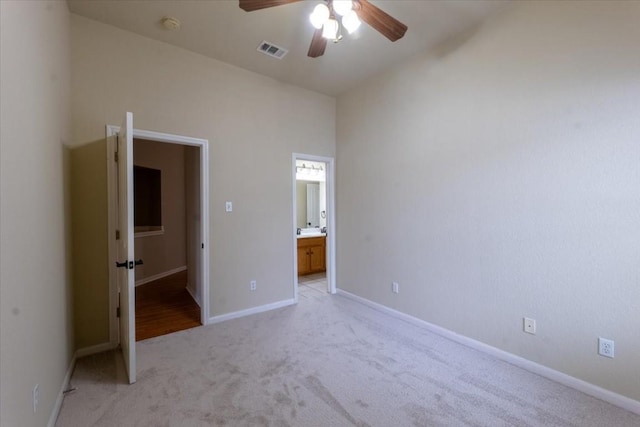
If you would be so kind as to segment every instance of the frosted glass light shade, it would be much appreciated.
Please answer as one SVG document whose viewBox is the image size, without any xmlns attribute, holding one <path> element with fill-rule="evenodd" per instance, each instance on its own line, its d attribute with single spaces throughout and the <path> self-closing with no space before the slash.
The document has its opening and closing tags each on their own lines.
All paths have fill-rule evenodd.
<svg viewBox="0 0 640 427">
<path fill-rule="evenodd" d="M 328 7 L 323 3 L 319 3 L 314 9 L 312 13 L 309 17 L 310 21 L 315 28 L 318 29 L 322 28 L 330 16 L 330 12 Z"/>
<path fill-rule="evenodd" d="M 335 40 L 337 36 L 339 25 L 338 21 L 334 19 L 328 19 L 325 23 L 323 29 L 322 37 L 329 39 Z"/>
<path fill-rule="evenodd" d="M 351 9 L 342 19 L 342 25 L 350 34 L 357 30 L 361 24 L 361 23 L 355 11 Z"/>
<path fill-rule="evenodd" d="M 353 6 L 351 0 L 334 0 L 332 4 L 333 4 L 333 9 L 335 13 L 341 16 L 347 15 L 346 14 L 350 11 L 351 11 Z"/>
</svg>

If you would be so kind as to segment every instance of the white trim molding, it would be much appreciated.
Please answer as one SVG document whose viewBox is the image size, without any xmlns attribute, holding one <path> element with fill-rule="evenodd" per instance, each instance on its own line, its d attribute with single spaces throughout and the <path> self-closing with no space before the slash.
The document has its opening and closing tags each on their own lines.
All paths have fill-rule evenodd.
<svg viewBox="0 0 640 427">
<path fill-rule="evenodd" d="M 134 232 L 134 238 L 142 238 L 154 236 L 163 235 L 165 234 L 164 227 L 160 227 L 162 228 L 158 230 L 144 231 L 140 231 Z"/>
<path fill-rule="evenodd" d="M 273 310 L 292 305 L 296 304 L 296 301 L 293 299 L 288 299 L 264 305 L 220 315 L 214 316 L 209 319 L 207 324 L 213 324 L 218 323 L 229 320 L 247 316 L 264 312 Z"/>
<path fill-rule="evenodd" d="M 74 370 L 77 358 L 77 352 L 73 356 L 71 360 L 59 391 L 47 424 L 47 427 L 55 427 L 62 405 L 64 397 L 64 393 L 69 387 L 71 377 Z"/>
<path fill-rule="evenodd" d="M 331 294 L 336 294 L 336 241 L 335 200 L 335 161 L 333 157 L 328 157 L 304 154 L 293 152 L 292 157 L 292 227 L 291 231 L 292 235 L 292 245 L 293 267 L 292 275 L 293 279 L 293 299 L 298 302 L 297 245 L 297 235 L 295 231 L 297 227 L 297 206 L 296 175 L 297 168 L 296 163 L 297 160 L 304 160 L 325 163 L 326 167 L 325 175 L 326 187 L 326 226 L 327 230 L 326 239 L 326 262 L 327 292 Z"/>
<path fill-rule="evenodd" d="M 113 264 L 117 257 L 117 248 L 116 241 L 112 238 L 113 234 L 117 228 L 117 207 L 112 202 L 117 196 L 117 185 L 116 181 L 117 171 L 117 165 L 114 159 L 115 152 L 117 145 L 117 130 L 112 126 L 107 126 L 107 133 L 106 147 L 107 175 L 108 218 L 108 251 L 109 257 L 108 261 L 109 299 L 109 339 L 111 345 L 117 346 L 119 342 L 119 331 L 117 318 L 112 314 L 116 312 L 118 305 L 118 298 L 116 280 L 116 272 Z"/>
<path fill-rule="evenodd" d="M 111 350 L 117 348 L 110 342 L 104 343 L 76 350 L 70 362 L 53 407 L 46 427 L 55 427 L 63 402 L 65 391 L 69 389 L 70 385 L 70 381 L 78 359 L 87 356 Z"/>
<path fill-rule="evenodd" d="M 187 270 L 187 265 L 179 267 L 170 270 L 137 280 L 134 285 L 137 287 L 144 284 L 170 276 L 179 272 Z"/>
<path fill-rule="evenodd" d="M 104 343 L 91 346 L 78 349 L 75 353 L 74 358 L 77 359 L 91 355 L 115 349 L 118 346 L 108 342 Z"/>
<path fill-rule="evenodd" d="M 466 346 L 490 355 L 521 368 L 609 403 L 634 413 L 640 415 L 640 402 L 563 373 L 540 364 L 454 332 L 423 320 L 343 290 L 338 288 L 337 293 L 342 296 L 394 317 L 430 331 L 443 337 Z"/>
<path fill-rule="evenodd" d="M 202 218 L 200 234 L 201 240 L 200 245 L 201 269 L 198 273 L 200 277 L 201 289 L 195 291 L 200 295 L 200 316 L 202 325 L 206 325 L 209 318 L 209 295 L 210 291 L 209 276 L 210 251 L 209 246 L 209 152 L 209 140 L 191 137 L 144 130 L 133 128 L 133 137 L 158 142 L 192 146 L 200 148 L 200 217 Z M 116 142 L 114 137 L 120 130 L 120 126 L 106 125 L 107 147 L 109 214 L 109 256 L 110 312 L 110 341 L 115 346 L 119 341 L 118 321 L 116 317 L 117 293 L 115 259 L 115 245 L 112 241 L 115 231 L 117 214 L 114 203 L 116 192 L 114 181 L 117 172 L 116 163 L 112 160 Z"/>
<path fill-rule="evenodd" d="M 190 295 L 199 307 L 202 307 L 202 304 L 198 295 L 193 291 L 191 289 L 189 285 L 187 285 L 186 290 Z"/>
</svg>

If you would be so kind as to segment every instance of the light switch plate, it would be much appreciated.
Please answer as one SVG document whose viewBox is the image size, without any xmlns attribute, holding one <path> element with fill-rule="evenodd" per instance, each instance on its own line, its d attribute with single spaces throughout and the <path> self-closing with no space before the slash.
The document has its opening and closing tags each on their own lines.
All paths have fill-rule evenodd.
<svg viewBox="0 0 640 427">
<path fill-rule="evenodd" d="M 225 211 L 228 212 L 232 212 L 233 208 L 232 203 L 231 201 L 227 201 L 225 204 Z"/>
</svg>

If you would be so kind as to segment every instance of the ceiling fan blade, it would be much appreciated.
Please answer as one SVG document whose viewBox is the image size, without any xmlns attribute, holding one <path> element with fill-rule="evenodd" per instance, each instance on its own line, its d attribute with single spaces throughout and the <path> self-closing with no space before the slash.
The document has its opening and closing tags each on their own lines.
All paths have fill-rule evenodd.
<svg viewBox="0 0 640 427">
<path fill-rule="evenodd" d="M 358 0 L 359 7 L 354 8 L 359 18 L 393 42 L 394 42 L 403 37 L 408 28 L 407 26 L 378 8 L 372 4 L 367 0 Z"/>
<path fill-rule="evenodd" d="M 323 29 L 317 29 L 314 33 L 308 53 L 308 56 L 312 58 L 316 58 L 324 54 L 327 43 L 327 39 L 322 36 Z"/>
<path fill-rule="evenodd" d="M 240 8 L 248 12 L 288 4 L 297 2 L 302 0 L 239 0 L 239 4 Z"/>
</svg>

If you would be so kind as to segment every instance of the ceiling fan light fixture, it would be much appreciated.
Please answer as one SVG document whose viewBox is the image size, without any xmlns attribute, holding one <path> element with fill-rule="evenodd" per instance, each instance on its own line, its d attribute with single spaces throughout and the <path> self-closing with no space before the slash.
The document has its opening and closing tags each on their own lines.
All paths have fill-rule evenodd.
<svg viewBox="0 0 640 427">
<path fill-rule="evenodd" d="M 330 11 L 326 4 L 321 3 L 316 6 L 312 12 L 309 17 L 311 23 L 316 29 L 320 29 L 326 23 L 330 16 Z"/>
<path fill-rule="evenodd" d="M 355 11 L 352 10 L 345 14 L 342 19 L 342 23 L 343 27 L 347 30 L 350 35 L 360 27 L 361 23 Z"/>
<path fill-rule="evenodd" d="M 336 40 L 338 35 L 339 24 L 337 20 L 330 18 L 324 23 L 322 37 L 332 40 Z"/>
<path fill-rule="evenodd" d="M 341 16 L 345 16 L 347 13 L 353 9 L 353 4 L 351 0 L 335 0 L 332 2 L 332 6 L 335 13 Z"/>
<path fill-rule="evenodd" d="M 311 58 L 317 58 L 324 55 L 328 39 L 337 44 L 343 37 L 344 32 L 353 33 L 364 22 L 393 43 L 404 37 L 408 27 L 367 0 L 316 0 L 313 11 L 309 16 L 310 22 L 316 29 L 313 33 L 307 56 Z M 238 0 L 240 9 L 249 12 L 300 2 L 303 0 Z M 304 3 L 311 3 L 310 0 Z"/>
<path fill-rule="evenodd" d="M 181 21 L 174 17 L 167 16 L 163 18 L 162 17 L 161 23 L 165 29 L 172 31 L 179 30 L 181 26 Z"/>
</svg>

